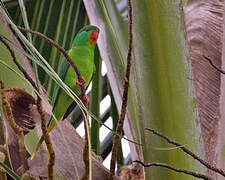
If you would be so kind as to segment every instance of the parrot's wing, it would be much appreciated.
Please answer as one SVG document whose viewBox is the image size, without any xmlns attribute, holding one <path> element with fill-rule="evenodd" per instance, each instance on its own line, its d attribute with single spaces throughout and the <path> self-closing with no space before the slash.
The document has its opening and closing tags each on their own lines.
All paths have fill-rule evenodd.
<svg viewBox="0 0 225 180">
<path fill-rule="evenodd" d="M 66 75 L 70 65 L 69 62 L 65 61 L 64 61 L 61 66 L 59 73 L 59 74 L 60 79 L 64 82 L 64 81 L 66 77 Z M 53 109 L 52 111 L 54 112 L 56 106 L 59 98 L 59 96 L 62 90 L 60 86 L 58 85 L 56 85 L 55 92 L 56 92 L 53 98 L 53 103 L 54 101 L 53 105 Z"/>
</svg>

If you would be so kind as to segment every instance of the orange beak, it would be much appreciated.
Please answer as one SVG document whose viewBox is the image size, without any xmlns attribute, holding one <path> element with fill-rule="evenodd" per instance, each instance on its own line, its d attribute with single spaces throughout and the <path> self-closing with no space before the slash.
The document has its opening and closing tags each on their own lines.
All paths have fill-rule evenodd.
<svg viewBox="0 0 225 180">
<path fill-rule="evenodd" d="M 99 32 L 97 29 L 95 30 L 91 33 L 89 38 L 91 42 L 96 42 L 98 38 Z"/>
</svg>

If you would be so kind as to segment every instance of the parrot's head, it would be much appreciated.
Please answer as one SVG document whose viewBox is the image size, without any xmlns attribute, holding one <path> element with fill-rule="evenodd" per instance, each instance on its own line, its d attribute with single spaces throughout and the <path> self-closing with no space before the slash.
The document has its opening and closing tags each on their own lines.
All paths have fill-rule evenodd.
<svg viewBox="0 0 225 180">
<path fill-rule="evenodd" d="M 74 40 L 74 41 L 73 45 L 77 46 L 81 45 L 81 46 L 85 45 L 93 47 L 96 45 L 97 38 L 98 40 L 99 31 L 98 27 L 90 25 L 86 25 L 88 26 L 84 26 L 77 34 Z"/>
</svg>

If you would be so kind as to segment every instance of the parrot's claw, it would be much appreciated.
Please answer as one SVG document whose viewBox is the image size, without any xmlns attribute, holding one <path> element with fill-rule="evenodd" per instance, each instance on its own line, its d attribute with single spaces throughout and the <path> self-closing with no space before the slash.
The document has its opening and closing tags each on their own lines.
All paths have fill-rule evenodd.
<svg viewBox="0 0 225 180">
<path fill-rule="evenodd" d="M 87 106 L 88 106 L 89 102 L 90 101 L 88 96 L 86 95 L 85 94 L 86 102 Z"/>
<path fill-rule="evenodd" d="M 80 86 L 78 87 L 83 87 L 81 86 L 85 83 L 85 79 L 86 78 L 82 77 L 82 81 L 80 81 L 78 80 L 80 79 L 76 80 L 76 85 Z"/>
<path fill-rule="evenodd" d="M 88 96 L 86 94 L 85 97 L 85 105 L 88 106 L 89 102 L 90 101 Z M 81 99 L 81 96 L 78 97 Z M 84 102 L 83 101 L 83 103 L 84 103 Z"/>
</svg>

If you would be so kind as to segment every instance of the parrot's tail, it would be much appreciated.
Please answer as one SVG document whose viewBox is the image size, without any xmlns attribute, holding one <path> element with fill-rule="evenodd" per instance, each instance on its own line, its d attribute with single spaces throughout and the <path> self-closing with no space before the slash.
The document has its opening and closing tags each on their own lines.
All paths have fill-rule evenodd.
<svg viewBox="0 0 225 180">
<path fill-rule="evenodd" d="M 42 135 L 38 143 L 34 152 L 32 153 L 31 160 L 33 160 L 33 158 L 34 158 L 36 154 L 39 150 L 44 140 L 44 136 Z"/>
</svg>

